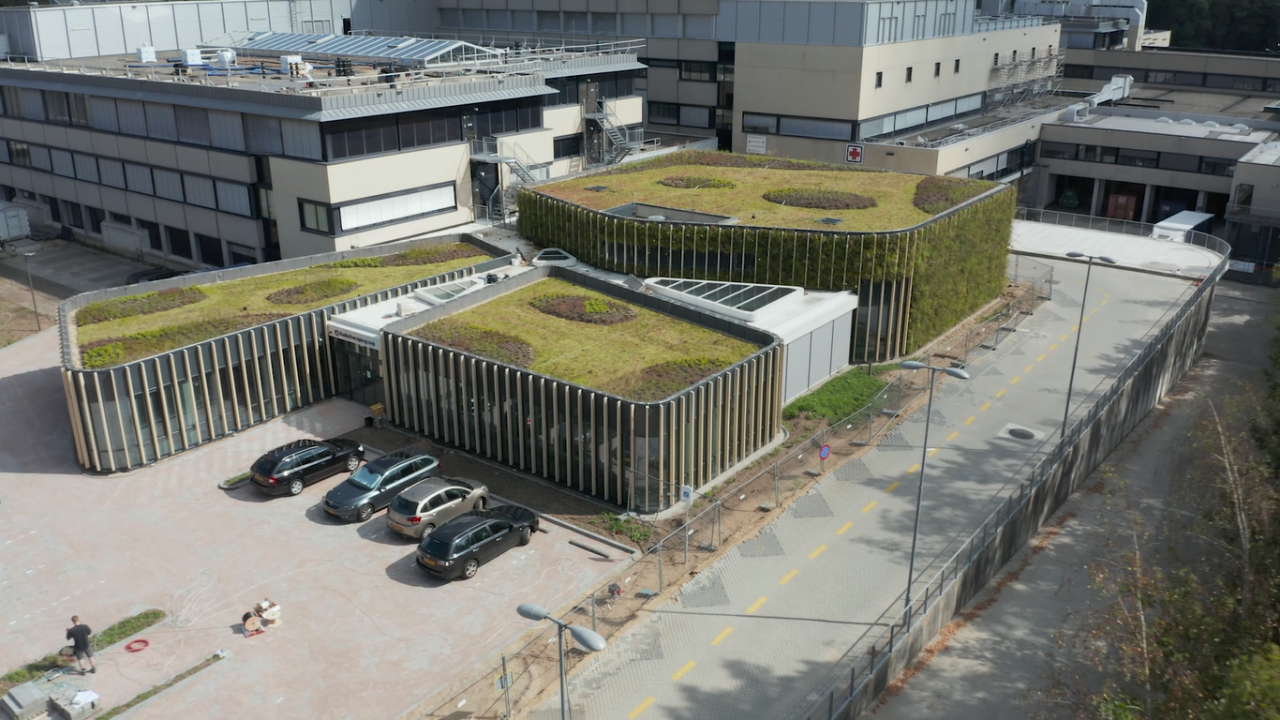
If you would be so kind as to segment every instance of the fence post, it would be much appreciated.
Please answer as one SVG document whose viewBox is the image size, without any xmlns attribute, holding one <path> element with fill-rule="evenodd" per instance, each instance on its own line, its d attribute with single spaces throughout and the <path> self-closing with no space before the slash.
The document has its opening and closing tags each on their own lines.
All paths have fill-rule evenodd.
<svg viewBox="0 0 1280 720">
<path fill-rule="evenodd" d="M 775 509 L 780 506 L 780 472 L 779 465 L 781 461 L 777 461 L 774 465 L 775 504 Z"/>
<path fill-rule="evenodd" d="M 855 691 L 857 672 L 857 666 L 856 659 L 851 668 L 849 691 L 848 700 L 852 701 Z"/>
<path fill-rule="evenodd" d="M 664 589 L 663 574 L 663 543 L 664 539 L 660 540 L 657 546 L 658 552 L 659 591 L 660 592 Z"/>
<path fill-rule="evenodd" d="M 828 720 L 834 720 L 834 690 L 829 691 L 828 716 Z"/>
<path fill-rule="evenodd" d="M 597 603 L 596 590 L 593 590 L 591 598 L 591 610 L 592 628 L 593 632 L 597 632 L 597 626 L 596 609 Z"/>
</svg>

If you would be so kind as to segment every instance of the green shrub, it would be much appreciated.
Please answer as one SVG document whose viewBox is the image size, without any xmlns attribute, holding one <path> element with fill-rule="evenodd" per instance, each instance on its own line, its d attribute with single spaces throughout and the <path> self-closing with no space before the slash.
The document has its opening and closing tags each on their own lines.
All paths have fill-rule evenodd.
<svg viewBox="0 0 1280 720">
<path fill-rule="evenodd" d="M 876 368 L 876 373 L 869 375 L 863 369 L 853 368 L 838 376 L 830 379 L 817 389 L 801 397 L 784 407 L 783 418 L 788 420 L 797 418 L 802 412 L 812 416 L 825 418 L 832 423 L 842 420 L 866 406 L 886 384 L 877 378 L 878 373 L 896 366 L 883 366 Z"/>
<path fill-rule="evenodd" d="M 199 287 L 187 287 L 185 288 L 170 288 L 164 290 L 91 303 L 80 309 L 75 316 L 78 327 L 135 316 L 155 313 L 186 306 L 203 300 L 207 297 Z"/>
<path fill-rule="evenodd" d="M 601 521 L 607 532 L 613 535 L 626 537 L 641 547 L 652 538 L 653 526 L 630 518 L 621 519 L 613 513 L 605 512 L 601 514 Z"/>
<path fill-rule="evenodd" d="M 986 191 L 991 185 L 967 179 L 941 176 L 931 176 L 925 178 L 917 185 L 913 199 L 913 204 L 922 211 L 934 215 L 944 212 Z"/>
<path fill-rule="evenodd" d="M 589 298 L 584 301 L 584 310 L 589 313 L 596 314 L 605 313 L 609 312 L 609 304 L 604 300 L 593 298 Z"/>
<path fill-rule="evenodd" d="M 284 305 L 310 304 L 349 293 L 359 287 L 359 283 L 348 278 L 332 277 L 306 283 L 296 286 L 282 289 L 267 295 L 266 299 L 273 304 Z"/>
<path fill-rule="evenodd" d="M 822 189 L 781 188 L 765 192 L 762 197 L 769 202 L 790 206 L 826 210 L 866 209 L 876 207 L 877 203 L 874 198 L 853 193 Z"/>
<path fill-rule="evenodd" d="M 379 257 L 365 257 L 363 258 L 354 258 L 331 262 L 318 266 L 324 268 L 337 269 L 360 268 L 375 268 L 383 266 L 383 258 Z"/>
<path fill-rule="evenodd" d="M 87 369 L 96 369 L 115 366 L 121 363 L 124 357 L 124 347 L 121 341 L 108 341 L 104 344 L 85 347 L 82 351 L 82 364 Z"/>
<path fill-rule="evenodd" d="M 391 255 L 375 257 L 353 258 L 323 264 L 318 267 L 341 269 L 350 268 L 368 268 L 436 264 L 462 258 L 483 256 L 487 254 L 476 247 L 463 243 L 450 244 L 415 248 Z"/>
</svg>

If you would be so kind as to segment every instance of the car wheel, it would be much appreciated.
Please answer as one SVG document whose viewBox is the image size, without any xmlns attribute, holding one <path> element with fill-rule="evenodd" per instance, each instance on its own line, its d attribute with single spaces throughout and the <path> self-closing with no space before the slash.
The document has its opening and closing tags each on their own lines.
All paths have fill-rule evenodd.
<svg viewBox="0 0 1280 720">
<path fill-rule="evenodd" d="M 478 571 L 479 565 L 479 561 L 473 558 L 468 560 L 463 567 L 463 576 L 466 580 L 474 577 Z"/>
<path fill-rule="evenodd" d="M 361 522 L 367 521 L 373 515 L 373 507 L 368 504 L 360 506 L 357 512 L 357 519 Z"/>
<path fill-rule="evenodd" d="M 421 533 L 419 537 L 424 538 L 432 532 L 437 527 L 432 524 L 427 524 L 422 526 L 421 527 Z"/>
<path fill-rule="evenodd" d="M 528 545 L 531 540 L 532 531 L 529 527 L 525 527 L 521 529 L 519 543 L 521 546 Z"/>
<path fill-rule="evenodd" d="M 295 496 L 301 493 L 304 488 L 303 480 L 297 479 L 290 482 L 288 488 L 289 494 Z"/>
<path fill-rule="evenodd" d="M 484 510 L 486 506 L 486 501 L 484 497 L 480 497 L 475 500 L 474 509 L 479 510 Z"/>
<path fill-rule="evenodd" d="M 360 461 L 359 457 L 355 455 L 351 455 L 347 460 L 346 467 L 348 471 L 355 471 L 359 467 Z"/>
</svg>

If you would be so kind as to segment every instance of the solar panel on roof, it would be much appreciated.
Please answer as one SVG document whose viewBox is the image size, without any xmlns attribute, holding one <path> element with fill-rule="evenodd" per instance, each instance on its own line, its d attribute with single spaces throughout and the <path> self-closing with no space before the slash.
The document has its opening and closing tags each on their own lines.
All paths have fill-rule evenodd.
<svg viewBox="0 0 1280 720">
<path fill-rule="evenodd" d="M 405 37 L 324 35 L 292 33 L 259 32 L 220 46 L 246 52 L 251 51 L 262 53 L 294 53 L 309 57 L 346 57 L 398 63 L 425 64 L 460 49 L 471 49 L 478 53 L 501 55 L 502 51 L 477 46 L 459 41 Z"/>
</svg>

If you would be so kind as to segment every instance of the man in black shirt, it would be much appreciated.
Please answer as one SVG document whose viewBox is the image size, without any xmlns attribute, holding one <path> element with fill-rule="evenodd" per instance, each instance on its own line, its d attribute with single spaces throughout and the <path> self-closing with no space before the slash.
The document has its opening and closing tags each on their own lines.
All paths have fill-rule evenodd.
<svg viewBox="0 0 1280 720">
<path fill-rule="evenodd" d="M 84 670 L 84 661 L 87 657 L 90 664 L 89 672 L 96 673 L 96 666 L 90 640 L 92 632 L 88 626 L 81 623 L 78 616 L 74 616 L 70 619 L 74 625 L 67 630 L 66 638 L 73 641 L 73 651 L 82 674 Z"/>
</svg>

